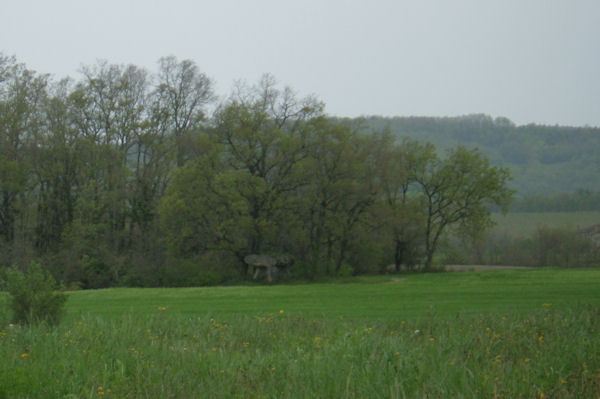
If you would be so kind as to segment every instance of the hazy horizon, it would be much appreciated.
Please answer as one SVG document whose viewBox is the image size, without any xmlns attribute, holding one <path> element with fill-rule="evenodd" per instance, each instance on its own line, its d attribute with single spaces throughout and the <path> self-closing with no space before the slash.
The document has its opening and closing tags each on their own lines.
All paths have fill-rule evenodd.
<svg viewBox="0 0 600 399">
<path fill-rule="evenodd" d="M 259 0 L 249 3 L 230 0 L 207 4 L 186 0 L 157 1 L 125 0 L 55 1 L 26 0 L 4 4 L 0 35 L 0 52 L 14 56 L 31 69 L 58 77 L 77 77 L 81 65 L 91 65 L 100 59 L 119 64 L 132 64 L 154 71 L 160 57 L 171 55 L 196 62 L 200 69 L 215 81 L 217 94 L 226 95 L 236 79 L 255 83 L 263 73 L 270 73 L 284 86 L 289 86 L 301 95 L 314 94 L 325 103 L 327 114 L 343 117 L 372 116 L 425 116 L 448 117 L 475 114 L 506 117 L 519 125 L 533 123 L 547 125 L 600 126 L 600 2 L 592 0 L 561 1 L 557 0 L 501 1 L 409 1 L 375 0 L 368 3 L 355 0 L 306 1 L 298 2 Z"/>
</svg>

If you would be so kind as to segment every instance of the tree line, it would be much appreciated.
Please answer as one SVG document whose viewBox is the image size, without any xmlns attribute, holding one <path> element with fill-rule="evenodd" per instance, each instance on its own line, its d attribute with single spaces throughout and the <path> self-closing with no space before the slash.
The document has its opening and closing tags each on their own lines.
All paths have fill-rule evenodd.
<svg viewBox="0 0 600 399">
<path fill-rule="evenodd" d="M 299 97 L 291 88 L 280 88 L 272 77 L 266 74 L 256 85 L 237 84 L 227 98 L 218 100 L 213 83 L 192 61 L 166 57 L 159 60 L 157 73 L 132 65 L 114 65 L 103 62 L 82 68 L 80 78 L 55 81 L 49 76 L 31 71 L 13 57 L 0 56 L 0 263 L 5 266 L 39 260 L 60 280 L 74 287 L 95 288 L 122 285 L 148 286 L 212 284 L 248 276 L 243 257 L 252 253 L 286 254 L 295 257 L 294 275 L 309 278 L 331 274 L 375 272 L 387 264 L 432 267 L 438 247 L 448 232 L 475 237 L 491 224 L 490 207 L 507 208 L 513 193 L 507 186 L 509 171 L 492 165 L 479 151 L 458 146 L 439 156 L 432 144 L 411 140 L 398 141 L 385 130 L 371 132 L 359 123 L 335 120 L 325 115 L 324 104 L 313 97 Z"/>
<path fill-rule="evenodd" d="M 596 191 L 600 181 L 597 161 L 600 157 L 600 127 L 549 126 L 532 124 L 518 126 L 508 119 L 503 117 L 494 118 L 481 114 L 453 117 L 368 117 L 365 122 L 368 127 L 376 131 L 387 127 L 395 136 L 430 141 L 441 149 L 451 148 L 457 145 L 463 145 L 469 148 L 479 148 L 490 160 L 492 164 L 509 168 L 513 173 L 514 179 L 509 185 L 523 196 L 546 196 L 558 193 L 574 193 L 580 190 L 589 190 Z"/>
<path fill-rule="evenodd" d="M 511 205 L 511 212 L 568 212 L 591 211 L 598 211 L 600 202 L 600 192 L 580 189 L 573 193 L 558 193 L 551 195 L 529 195 L 516 199 Z"/>
</svg>

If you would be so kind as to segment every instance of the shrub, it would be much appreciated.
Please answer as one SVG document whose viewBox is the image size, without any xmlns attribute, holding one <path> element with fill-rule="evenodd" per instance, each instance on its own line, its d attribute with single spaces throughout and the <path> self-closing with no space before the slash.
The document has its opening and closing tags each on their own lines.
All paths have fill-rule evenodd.
<svg viewBox="0 0 600 399">
<path fill-rule="evenodd" d="M 162 271 L 161 280 L 160 284 L 163 286 L 174 287 L 185 287 L 212 286 L 220 284 L 226 280 L 228 276 L 218 270 L 213 269 L 208 263 L 204 262 L 202 258 L 186 259 L 179 259 L 173 258 L 168 262 L 166 266 Z"/>
<path fill-rule="evenodd" d="M 7 269 L 6 274 L 6 288 L 10 296 L 10 307 L 12 311 L 13 323 L 29 325 L 41 322 L 45 322 L 52 325 L 58 324 L 62 315 L 67 298 L 65 293 L 57 290 L 57 286 L 56 282 L 50 273 L 42 268 L 38 263 L 32 262 L 25 273 L 14 267 Z"/>
<path fill-rule="evenodd" d="M 341 277 L 349 277 L 353 276 L 354 272 L 354 270 L 351 266 L 347 264 L 343 264 L 340 268 L 338 272 L 338 275 Z"/>
<path fill-rule="evenodd" d="M 8 324 L 10 319 L 9 316 L 7 306 L 5 306 L 5 302 L 7 302 L 7 301 L 4 295 L 0 292 L 0 330 L 1 330 Z M 1 281 L 0 284 L 1 286 Z"/>
</svg>

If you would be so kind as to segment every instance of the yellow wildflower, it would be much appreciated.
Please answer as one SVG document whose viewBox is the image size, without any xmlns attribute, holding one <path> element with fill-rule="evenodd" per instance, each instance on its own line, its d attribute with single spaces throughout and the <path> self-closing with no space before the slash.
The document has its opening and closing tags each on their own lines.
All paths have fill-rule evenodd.
<svg viewBox="0 0 600 399">
<path fill-rule="evenodd" d="M 29 357 L 29 354 L 28 353 L 24 353 L 19 356 L 23 359 L 25 359 Z"/>
</svg>

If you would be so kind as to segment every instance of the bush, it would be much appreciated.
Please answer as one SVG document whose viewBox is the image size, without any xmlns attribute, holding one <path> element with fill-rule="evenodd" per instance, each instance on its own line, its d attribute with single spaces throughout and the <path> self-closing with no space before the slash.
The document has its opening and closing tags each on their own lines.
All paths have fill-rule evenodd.
<svg viewBox="0 0 600 399">
<path fill-rule="evenodd" d="M 25 273 L 14 267 L 7 269 L 6 274 L 6 289 L 10 296 L 10 307 L 12 311 L 12 315 L 13 323 L 29 325 L 41 322 L 45 322 L 52 325 L 58 324 L 62 315 L 67 298 L 65 293 L 57 290 L 57 286 L 56 282 L 50 273 L 42 268 L 38 263 L 32 262 Z"/>
<path fill-rule="evenodd" d="M 213 269 L 208 264 L 204 263 L 202 258 L 195 258 L 193 259 L 171 259 L 163 270 L 160 283 L 161 286 L 174 287 L 187 287 L 210 286 L 221 284 L 229 277 L 223 273 Z"/>
<path fill-rule="evenodd" d="M 343 277 L 350 277 L 354 275 L 354 270 L 351 265 L 343 264 L 340 268 L 338 272 L 338 276 Z"/>
<path fill-rule="evenodd" d="M 6 301 L 7 303 L 7 299 L 0 291 L 0 329 L 1 331 L 4 327 L 4 326 L 8 325 L 10 318 L 8 312 L 7 306 L 5 306 Z M 0 280 L 0 286 L 2 282 Z"/>
</svg>

